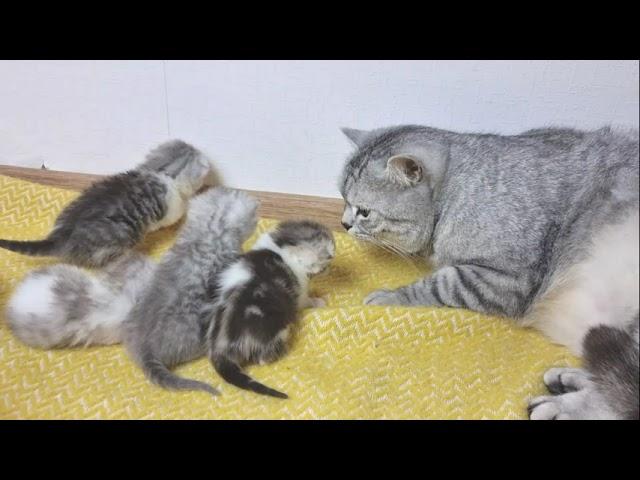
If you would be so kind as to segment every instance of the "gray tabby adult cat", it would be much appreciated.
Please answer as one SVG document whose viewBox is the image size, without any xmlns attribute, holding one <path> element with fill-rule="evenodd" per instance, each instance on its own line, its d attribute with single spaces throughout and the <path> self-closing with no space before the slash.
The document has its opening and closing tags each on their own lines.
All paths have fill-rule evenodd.
<svg viewBox="0 0 640 480">
<path fill-rule="evenodd" d="M 342 223 L 352 236 L 382 245 L 401 254 L 429 257 L 435 268 L 434 273 L 410 285 L 394 290 L 374 291 L 365 300 L 366 304 L 428 305 L 458 307 L 515 318 L 520 325 L 538 328 L 554 341 L 566 345 L 586 359 L 586 370 L 580 372 L 582 382 L 553 370 L 545 377 L 553 394 L 553 408 L 539 398 L 531 402 L 531 418 L 638 418 L 638 342 L 639 244 L 638 130 L 621 131 L 608 128 L 591 131 L 552 128 L 532 130 L 518 135 L 464 134 L 419 126 L 401 126 L 370 131 L 342 130 L 358 147 L 345 165 L 340 188 L 346 203 Z M 616 362 L 604 379 L 602 369 Z"/>
<path fill-rule="evenodd" d="M 188 201 L 202 186 L 216 184 L 216 176 L 211 161 L 191 145 L 179 140 L 174 140 L 160 145 L 149 153 L 143 163 L 129 171 L 108 177 L 93 184 L 63 210 L 56 221 L 53 229 L 46 239 L 31 241 L 0 240 L 0 247 L 28 255 L 47 256 L 57 256 L 67 262 L 86 267 L 100 267 L 113 260 L 140 242 L 146 233 L 176 223 L 184 214 Z"/>
<path fill-rule="evenodd" d="M 130 310 L 141 297 L 152 277 L 156 264 L 151 259 L 140 253 L 131 250 L 93 275 L 76 266 L 60 264 L 46 267 L 30 272 L 17 287 L 8 302 L 6 312 L 7 323 L 16 337 L 24 343 L 33 347 L 45 349 L 95 345 L 108 345 L 122 342 L 122 324 Z"/>
<path fill-rule="evenodd" d="M 218 391 L 206 383 L 182 378 L 171 372 L 170 368 L 205 355 L 207 351 L 205 336 L 214 313 L 214 305 L 217 298 L 217 282 L 219 273 L 241 253 L 242 244 L 255 229 L 258 201 L 243 192 L 219 187 L 196 196 L 190 203 L 187 218 L 179 233 L 175 244 L 163 258 L 156 271 L 151 283 L 140 300 L 131 311 L 124 324 L 124 342 L 131 356 L 152 382 L 167 389 L 185 390 L 202 390 L 217 395 Z"/>
</svg>

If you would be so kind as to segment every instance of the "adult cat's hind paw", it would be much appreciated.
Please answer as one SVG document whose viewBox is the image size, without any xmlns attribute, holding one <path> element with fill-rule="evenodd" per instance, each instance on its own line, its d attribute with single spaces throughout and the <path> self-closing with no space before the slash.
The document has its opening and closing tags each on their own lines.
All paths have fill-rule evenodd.
<svg viewBox="0 0 640 480">
<path fill-rule="evenodd" d="M 528 409 L 529 418 L 533 420 L 548 420 L 581 418 L 584 399 L 586 392 L 580 392 L 590 384 L 588 373 L 584 370 L 572 368 L 551 368 L 544 373 L 543 380 L 552 396 L 541 396 L 533 399 L 529 402 Z"/>
<path fill-rule="evenodd" d="M 586 387 L 590 384 L 589 375 L 585 370 L 573 368 L 550 368 L 544 375 L 543 380 L 550 393 L 557 395 L 580 390 Z"/>
<path fill-rule="evenodd" d="M 399 295 L 397 291 L 389 290 L 376 290 L 371 293 L 365 298 L 363 303 L 366 305 L 401 305 L 406 303 L 403 299 L 401 295 Z"/>
<path fill-rule="evenodd" d="M 576 383 L 572 382 L 577 378 L 572 376 L 573 372 L 561 375 L 563 388 L 577 388 L 579 389 L 562 394 L 538 397 L 530 400 L 527 411 L 531 420 L 572 420 L 615 419 L 619 417 L 611 408 L 606 399 L 589 380 L 584 378 Z M 568 382 L 564 377 L 573 379 Z M 574 370 L 572 369 L 554 369 L 558 370 Z"/>
<path fill-rule="evenodd" d="M 529 419 L 534 420 L 566 420 L 589 419 L 598 418 L 598 412 L 593 412 L 588 402 L 588 390 L 581 390 L 559 395 L 536 397 L 529 402 L 528 409 Z"/>
<path fill-rule="evenodd" d="M 541 396 L 532 399 L 529 403 L 527 409 L 529 420 L 556 420 L 560 411 L 558 402 L 555 402 L 553 396 Z"/>
</svg>

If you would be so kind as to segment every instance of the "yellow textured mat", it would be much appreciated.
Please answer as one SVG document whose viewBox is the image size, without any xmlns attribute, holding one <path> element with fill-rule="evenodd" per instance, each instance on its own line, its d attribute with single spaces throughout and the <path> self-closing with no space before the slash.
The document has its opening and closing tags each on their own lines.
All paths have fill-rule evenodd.
<svg viewBox="0 0 640 480">
<path fill-rule="evenodd" d="M 205 358 L 177 369 L 182 375 L 207 381 L 223 392 L 216 399 L 205 393 L 167 392 L 148 383 L 120 346 L 42 352 L 23 345 L 13 337 L 2 315 L 0 322 L 0 419 L 383 419 L 486 418 L 513 419 L 526 417 L 526 398 L 544 392 L 541 376 L 547 367 L 578 364 L 566 349 L 553 345 L 536 332 L 517 328 L 507 321 L 462 310 L 428 308 L 362 307 L 362 299 L 371 289 L 400 286 L 417 278 L 425 270 L 338 233 L 336 258 L 328 274 L 312 281 L 312 293 L 327 298 L 328 308 L 305 310 L 289 354 L 273 365 L 249 367 L 248 371 L 257 379 L 290 395 L 290 400 L 279 400 L 242 391 L 219 380 Z M 29 240 L 46 236 L 59 211 L 78 194 L 0 176 L 0 237 Z M 2 311 L 12 290 L 28 271 L 55 261 L 28 257 L 0 250 L 0 307 Z M 172 244 L 176 229 L 151 234 L 142 248 L 157 258 Z M 257 230 L 263 231 L 274 223 L 262 219 Z"/>
</svg>

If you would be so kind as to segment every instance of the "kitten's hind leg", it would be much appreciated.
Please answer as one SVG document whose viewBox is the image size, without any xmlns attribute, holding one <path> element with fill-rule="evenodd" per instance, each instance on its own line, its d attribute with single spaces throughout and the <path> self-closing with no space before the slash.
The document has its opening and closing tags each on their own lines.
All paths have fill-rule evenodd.
<svg viewBox="0 0 640 480">
<path fill-rule="evenodd" d="M 88 241 L 85 242 L 74 239 L 73 244 L 70 240 L 60 255 L 62 259 L 71 264 L 82 267 L 96 269 L 102 268 L 117 260 L 127 251 L 127 247 L 122 245 L 93 245 Z"/>
</svg>

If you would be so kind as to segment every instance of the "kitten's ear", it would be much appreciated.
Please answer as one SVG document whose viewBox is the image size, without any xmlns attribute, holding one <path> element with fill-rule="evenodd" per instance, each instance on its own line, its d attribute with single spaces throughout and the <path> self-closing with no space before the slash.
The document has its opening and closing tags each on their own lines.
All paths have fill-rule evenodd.
<svg viewBox="0 0 640 480">
<path fill-rule="evenodd" d="M 406 186 L 413 186 L 420 182 L 423 178 L 424 174 L 423 167 L 419 161 L 410 155 L 402 154 L 393 156 L 387 160 L 386 174 L 388 179 L 395 183 Z"/>
<path fill-rule="evenodd" d="M 344 127 L 342 127 L 341 130 L 347 137 L 356 147 L 360 147 L 363 145 L 366 138 L 369 134 L 369 132 L 364 130 L 360 130 Z"/>
</svg>

